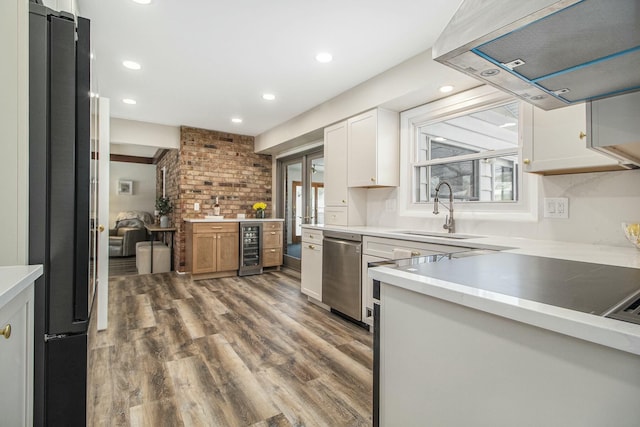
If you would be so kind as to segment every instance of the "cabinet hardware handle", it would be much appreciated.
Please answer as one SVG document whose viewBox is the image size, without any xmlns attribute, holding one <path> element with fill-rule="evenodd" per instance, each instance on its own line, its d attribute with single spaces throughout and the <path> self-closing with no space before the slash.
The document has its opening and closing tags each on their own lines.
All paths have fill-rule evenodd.
<svg viewBox="0 0 640 427">
<path fill-rule="evenodd" d="M 276 233 L 275 232 L 271 232 L 271 235 L 275 235 Z"/>
<path fill-rule="evenodd" d="M 374 177 L 370 178 L 371 182 L 375 182 L 376 181 Z"/>
<path fill-rule="evenodd" d="M 525 158 L 523 161 L 524 164 L 529 165 L 530 163 L 530 159 Z"/>
<path fill-rule="evenodd" d="M 581 131 L 579 134 L 579 138 L 582 140 L 583 139 L 587 136 L 587 134 Z"/>
<path fill-rule="evenodd" d="M 312 239 L 315 237 L 313 235 L 309 235 L 309 238 Z"/>
<path fill-rule="evenodd" d="M 4 336 L 5 339 L 9 339 L 11 335 L 11 324 L 7 324 L 0 332 L 0 335 Z"/>
<path fill-rule="evenodd" d="M 98 232 L 103 232 L 105 228 L 104 227 L 103 225 L 99 225 L 98 230 L 100 231 Z"/>
<path fill-rule="evenodd" d="M 270 252 L 276 252 L 276 250 L 275 249 L 271 249 Z"/>
<path fill-rule="evenodd" d="M 412 251 L 411 254 L 411 256 L 418 256 L 422 254 L 418 251 Z"/>
<path fill-rule="evenodd" d="M 346 202 L 346 200 L 343 199 L 342 202 L 344 205 Z"/>
<path fill-rule="evenodd" d="M 313 245 L 308 245 L 308 248 L 311 249 L 315 249 L 315 246 Z"/>
</svg>

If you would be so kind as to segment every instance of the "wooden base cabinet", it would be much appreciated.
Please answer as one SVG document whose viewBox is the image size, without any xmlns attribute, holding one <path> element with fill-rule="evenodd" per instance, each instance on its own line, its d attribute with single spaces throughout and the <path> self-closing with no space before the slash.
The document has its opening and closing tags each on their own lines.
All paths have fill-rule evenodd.
<svg viewBox="0 0 640 427">
<path fill-rule="evenodd" d="M 186 269 L 198 278 L 231 276 L 236 274 L 239 267 L 239 231 L 237 222 L 226 223 L 192 223 L 188 222 L 186 226 Z"/>
<path fill-rule="evenodd" d="M 283 222 L 279 221 L 266 221 L 263 223 L 262 234 L 263 243 L 262 256 L 262 261 L 263 267 L 276 267 L 282 265 L 283 261 Z"/>
</svg>

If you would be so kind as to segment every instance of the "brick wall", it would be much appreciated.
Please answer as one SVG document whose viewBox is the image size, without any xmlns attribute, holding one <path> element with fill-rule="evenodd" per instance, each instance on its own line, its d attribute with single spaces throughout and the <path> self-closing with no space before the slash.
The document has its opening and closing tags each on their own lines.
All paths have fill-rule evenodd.
<svg viewBox="0 0 640 427">
<path fill-rule="evenodd" d="M 158 165 L 158 197 L 162 190 L 160 182 L 162 165 L 167 167 L 167 181 L 166 188 L 167 196 L 171 198 L 173 206 L 172 223 L 176 226 L 174 264 L 178 270 L 183 270 L 185 263 L 185 249 L 184 218 L 200 218 L 207 214 L 212 214 L 215 198 L 219 197 L 220 213 L 227 218 L 236 218 L 238 213 L 245 213 L 248 218 L 256 216 L 251 206 L 256 202 L 261 201 L 268 203 L 267 213 L 272 209 L 272 163 L 271 156 L 254 154 L 254 137 L 182 126 L 181 132 L 180 150 L 172 150 L 162 158 Z M 196 212 L 193 207 L 196 202 L 200 203 L 200 211 Z"/>
</svg>

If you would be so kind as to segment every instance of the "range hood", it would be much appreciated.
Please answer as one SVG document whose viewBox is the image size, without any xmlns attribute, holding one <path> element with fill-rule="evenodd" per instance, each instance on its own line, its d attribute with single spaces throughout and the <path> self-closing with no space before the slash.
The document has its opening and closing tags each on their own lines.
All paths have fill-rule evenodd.
<svg viewBox="0 0 640 427">
<path fill-rule="evenodd" d="M 433 56 L 435 60 L 481 80 L 546 110 L 634 91 L 640 88 L 640 0 L 464 0 L 460 7 L 433 47 Z"/>
</svg>

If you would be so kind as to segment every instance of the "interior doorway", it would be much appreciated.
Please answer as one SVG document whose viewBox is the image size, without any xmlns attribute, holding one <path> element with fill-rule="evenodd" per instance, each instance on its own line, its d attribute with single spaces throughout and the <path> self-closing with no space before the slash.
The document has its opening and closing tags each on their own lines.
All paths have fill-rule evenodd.
<svg viewBox="0 0 640 427">
<path fill-rule="evenodd" d="M 284 230 L 285 242 L 283 250 L 285 266 L 295 269 L 300 271 L 300 261 L 302 230 L 302 224 L 324 224 L 324 156 L 323 149 L 319 148 L 309 152 L 295 155 L 278 160 L 278 185 L 281 190 L 278 211 L 278 216 L 284 218 Z"/>
</svg>

